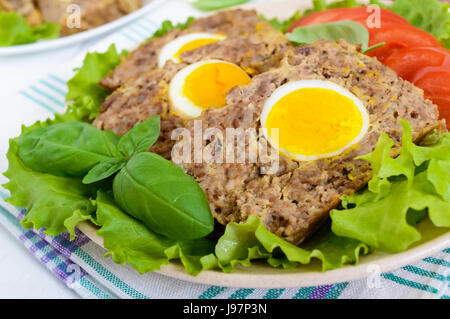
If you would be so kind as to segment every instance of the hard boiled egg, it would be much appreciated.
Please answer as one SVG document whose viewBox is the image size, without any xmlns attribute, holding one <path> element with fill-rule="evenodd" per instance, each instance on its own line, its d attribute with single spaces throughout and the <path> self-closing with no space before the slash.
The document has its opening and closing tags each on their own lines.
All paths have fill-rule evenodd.
<svg viewBox="0 0 450 319">
<path fill-rule="evenodd" d="M 248 85 L 251 80 L 248 74 L 238 66 L 232 63 L 219 60 L 205 60 L 189 65 L 178 72 L 171 81 L 169 89 L 170 107 L 170 111 L 184 118 L 194 118 L 199 117 L 203 110 L 213 107 L 219 108 L 226 105 L 226 96 L 233 87 L 241 85 Z"/>
<path fill-rule="evenodd" d="M 361 101 L 347 89 L 332 82 L 319 80 L 303 80 L 287 83 L 276 89 L 264 105 L 261 117 L 261 123 L 264 134 L 274 148 L 287 157 L 300 161 L 309 161 L 338 155 L 360 141 L 367 132 L 369 125 L 369 117 L 366 109 Z"/>
<path fill-rule="evenodd" d="M 167 61 L 171 60 L 176 63 L 181 62 L 180 56 L 183 52 L 190 51 L 205 45 L 221 41 L 227 38 L 223 35 L 210 33 L 191 33 L 179 37 L 172 41 L 166 44 L 160 51 L 158 59 L 158 67 L 162 68 Z"/>
</svg>

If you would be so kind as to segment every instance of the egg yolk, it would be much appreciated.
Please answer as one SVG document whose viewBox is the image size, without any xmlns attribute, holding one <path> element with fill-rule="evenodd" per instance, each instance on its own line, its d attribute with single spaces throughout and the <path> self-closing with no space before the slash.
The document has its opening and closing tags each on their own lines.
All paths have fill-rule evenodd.
<svg viewBox="0 0 450 319">
<path fill-rule="evenodd" d="M 214 107 L 218 108 L 226 105 L 226 95 L 233 87 L 241 85 L 248 85 L 251 81 L 251 80 L 247 73 L 237 66 L 233 64 L 223 62 L 225 63 L 210 63 L 202 65 L 188 75 L 185 80 L 183 88 L 183 95 L 199 108 L 206 109 L 210 107 Z"/>
<path fill-rule="evenodd" d="M 267 116 L 266 125 L 269 136 L 272 128 L 278 128 L 279 148 L 293 154 L 308 156 L 333 153 L 351 143 L 361 132 L 363 125 L 363 118 L 361 112 L 351 99 L 331 89 L 317 88 L 301 88 L 286 95 L 274 104 Z"/>
<path fill-rule="evenodd" d="M 181 54 L 185 52 L 190 51 L 209 44 L 218 42 L 222 39 L 216 38 L 205 38 L 203 39 L 199 39 L 191 41 L 185 44 L 175 53 L 174 58 L 178 60 L 180 62 L 182 61 L 180 57 Z"/>
</svg>

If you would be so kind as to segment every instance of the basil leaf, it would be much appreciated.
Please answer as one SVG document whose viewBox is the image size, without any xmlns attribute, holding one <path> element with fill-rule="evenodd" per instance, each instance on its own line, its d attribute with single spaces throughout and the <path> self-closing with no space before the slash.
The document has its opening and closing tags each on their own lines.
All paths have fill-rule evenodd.
<svg viewBox="0 0 450 319">
<path fill-rule="evenodd" d="M 248 0 L 197 0 L 191 4 L 196 7 L 196 8 L 205 11 L 209 11 L 221 9 L 246 3 L 250 1 Z"/>
<path fill-rule="evenodd" d="M 124 159 L 116 158 L 112 158 L 101 162 L 94 166 L 83 179 L 82 182 L 85 184 L 90 184 L 107 178 L 111 176 L 118 171 L 124 167 L 126 163 Z"/>
<path fill-rule="evenodd" d="M 33 170 L 58 176 L 71 177 L 82 177 L 93 167 L 100 162 L 115 157 L 121 157 L 116 146 L 120 137 L 110 131 L 102 131 L 87 123 L 81 122 L 66 122 L 36 129 L 26 134 L 20 138 L 19 145 L 19 156 L 27 166 Z"/>
<path fill-rule="evenodd" d="M 292 33 L 288 33 L 287 36 L 289 40 L 298 44 L 309 44 L 315 42 L 316 40 L 323 39 L 331 41 L 336 41 L 340 39 L 344 39 L 348 42 L 354 44 L 361 44 L 363 51 L 367 49 L 369 41 L 369 34 L 366 28 L 361 24 L 347 20 L 341 21 L 302 27 L 294 29 Z"/>
<path fill-rule="evenodd" d="M 207 198 L 198 184 L 192 177 L 184 173 L 182 169 L 171 162 L 154 153 L 145 152 L 134 155 L 127 164 L 116 176 L 113 183 L 114 198 L 121 208 L 145 224 L 150 230 L 174 239 L 187 240 L 204 237 L 212 231 L 214 223 Z"/>
<path fill-rule="evenodd" d="M 160 130 L 160 116 L 155 116 L 143 122 L 136 125 L 124 135 L 120 139 L 118 146 L 119 151 L 124 155 L 130 157 L 136 153 L 144 152 L 148 151 L 151 146 L 156 142 L 159 136 Z"/>
</svg>

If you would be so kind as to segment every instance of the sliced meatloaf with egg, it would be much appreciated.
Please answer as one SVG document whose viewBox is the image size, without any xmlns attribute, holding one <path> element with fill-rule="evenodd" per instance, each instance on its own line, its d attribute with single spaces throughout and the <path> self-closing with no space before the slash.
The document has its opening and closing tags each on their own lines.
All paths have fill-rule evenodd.
<svg viewBox="0 0 450 319">
<path fill-rule="evenodd" d="M 159 52 L 164 45 L 183 35 L 196 32 L 217 33 L 224 34 L 231 42 L 240 39 L 241 43 L 247 42 L 244 48 L 225 46 L 221 43 L 206 46 L 201 54 L 197 52 L 190 55 L 186 54 L 181 58 L 188 59 L 192 64 L 192 59 L 199 59 L 200 55 L 211 54 L 215 53 L 217 58 L 224 57 L 229 59 L 230 51 L 240 51 L 234 54 L 244 53 L 249 56 L 241 56 L 241 65 L 249 71 L 260 72 L 267 71 L 271 66 L 276 66 L 280 59 L 280 50 L 288 41 L 268 23 L 260 18 L 255 11 L 237 9 L 218 12 L 207 17 L 196 19 L 184 30 L 175 29 L 170 31 L 162 37 L 157 37 L 145 42 L 129 54 L 128 58 L 124 58 L 121 64 L 113 70 L 100 82 L 105 88 L 115 89 L 124 84 L 133 84 L 136 79 L 157 67 Z M 218 52 L 219 48 L 228 52 Z"/>
<path fill-rule="evenodd" d="M 234 10 L 221 12 L 211 16 L 194 21 L 189 29 L 184 31 L 174 30 L 161 38 L 154 39 L 141 47 L 131 54 L 129 59 L 123 62 L 107 79 L 119 78 L 126 80 L 111 95 L 107 97 L 101 108 L 101 113 L 94 122 L 95 126 L 101 129 L 109 129 L 120 135 L 124 134 L 136 124 L 155 115 L 161 115 L 161 137 L 151 150 L 168 158 L 174 142 L 171 138 L 171 133 L 175 128 L 184 126 L 181 119 L 177 116 L 169 112 L 169 104 L 168 91 L 170 82 L 177 72 L 190 64 L 207 59 L 219 59 L 236 64 L 251 74 L 257 74 L 278 67 L 289 45 L 285 36 L 280 32 L 276 30 L 267 22 L 259 17 L 255 11 Z M 207 45 L 181 54 L 182 64 L 168 61 L 163 68 L 156 68 L 156 55 L 161 46 L 180 35 L 196 31 L 222 32 L 228 35 L 225 40 Z M 145 54 L 146 59 L 137 57 Z"/>
<path fill-rule="evenodd" d="M 280 163 L 276 174 L 261 175 L 261 170 L 266 164 L 259 163 L 229 164 L 206 163 L 196 164 L 181 164 L 185 171 L 196 179 L 207 195 L 214 217 L 222 224 L 245 221 L 250 215 L 259 215 L 267 229 L 294 244 L 299 244 L 328 219 L 329 211 L 338 205 L 342 195 L 352 194 L 364 187 L 372 176 L 370 166 L 366 161 L 354 159 L 373 150 L 381 133 L 386 132 L 395 142 L 392 156 L 398 155 L 403 130 L 398 120 L 405 119 L 411 124 L 413 140 L 417 141 L 439 125 L 437 108 L 431 101 L 424 99 L 423 91 L 400 78 L 394 71 L 383 65 L 377 60 L 360 53 L 359 48 L 342 40 L 337 42 L 318 41 L 311 45 L 300 46 L 290 50 L 280 68 L 255 76 L 249 86 L 236 87 L 227 95 L 228 105 L 219 109 L 209 109 L 200 116 L 204 130 L 210 127 L 221 128 L 259 128 L 261 112 L 265 102 L 277 88 L 288 82 L 307 79 L 331 81 L 347 89 L 362 101 L 369 114 L 370 124 L 368 131 L 359 144 L 334 157 L 305 162 L 294 161 L 280 155 Z M 204 148 L 213 143 L 226 148 L 225 142 L 215 139 L 204 141 Z M 177 144 L 173 157 L 174 162 L 180 163 L 178 156 Z M 189 121 L 185 125 L 193 132 L 194 121 Z"/>
</svg>

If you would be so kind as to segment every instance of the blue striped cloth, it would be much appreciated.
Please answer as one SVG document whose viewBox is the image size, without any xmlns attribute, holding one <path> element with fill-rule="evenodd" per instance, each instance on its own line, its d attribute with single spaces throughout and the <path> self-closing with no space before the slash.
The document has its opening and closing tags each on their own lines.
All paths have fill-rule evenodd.
<svg viewBox="0 0 450 319">
<path fill-rule="evenodd" d="M 58 278 L 82 297 L 87 298 L 190 298 L 210 299 L 214 298 L 247 299 L 257 298 L 270 299 L 282 298 L 301 299 L 372 298 L 449 298 L 450 248 L 444 251 L 392 272 L 382 274 L 374 278 L 314 287 L 281 289 L 243 289 L 193 284 L 167 277 L 157 273 L 139 275 L 132 267 L 113 264 L 112 259 L 103 257 L 105 250 L 94 243 L 80 232 L 74 241 L 69 241 L 68 233 L 53 237 L 37 231 L 23 229 L 19 223 L 24 214 L 23 210 L 11 206 L 0 199 L 0 222 L 46 267 Z M 19 103 L 31 112 L 24 112 L 24 122 L 30 123 L 35 120 L 45 118 L 54 113 L 64 112 L 67 88 L 66 83 L 73 73 L 72 69 L 79 63 L 86 52 L 81 52 L 80 57 L 72 64 L 61 66 L 58 70 L 44 76 L 19 92 L 10 96 L 11 102 Z M 169 16 L 176 21 L 184 21 L 188 15 L 197 16 L 201 14 L 186 4 L 170 2 L 143 18 L 124 28 L 89 51 L 104 51 L 110 43 L 114 42 L 119 49 L 130 49 L 150 36 L 159 26 L 164 18 Z M 9 196 L 7 191 L 0 189 L 0 194 L 3 199 Z M 40 114 L 39 118 L 35 118 L 36 113 Z"/>
</svg>

